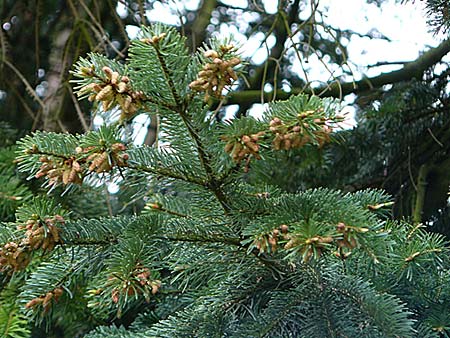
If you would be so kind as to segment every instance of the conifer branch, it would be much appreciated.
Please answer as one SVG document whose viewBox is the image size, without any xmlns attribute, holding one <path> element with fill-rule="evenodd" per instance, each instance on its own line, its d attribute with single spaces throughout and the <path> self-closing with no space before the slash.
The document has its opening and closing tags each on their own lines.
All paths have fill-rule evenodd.
<svg viewBox="0 0 450 338">
<path fill-rule="evenodd" d="M 284 309 L 275 317 L 268 323 L 266 325 L 263 332 L 259 332 L 261 338 L 262 337 L 269 337 L 271 331 L 277 327 L 280 323 L 292 310 L 295 306 L 300 304 L 305 301 L 305 299 L 301 297 L 292 297 L 289 302 L 286 302 Z"/>
<path fill-rule="evenodd" d="M 153 203 L 151 204 L 147 204 L 152 210 L 161 212 L 176 216 L 184 218 L 189 218 L 190 216 L 191 215 L 181 213 L 174 210 L 168 209 L 157 203 Z"/>
<path fill-rule="evenodd" d="M 175 102 L 177 106 L 175 110 L 182 119 L 191 137 L 195 142 L 199 156 L 199 159 L 204 170 L 207 176 L 207 182 L 205 182 L 205 186 L 211 190 L 217 198 L 219 202 L 227 213 L 231 209 L 226 201 L 227 199 L 217 179 L 214 174 L 210 161 L 210 157 L 206 152 L 198 134 L 199 134 L 192 125 L 186 110 L 187 106 L 180 97 L 176 90 L 172 77 L 163 56 L 160 51 L 156 42 L 153 45 L 159 62 L 163 71 L 164 76 L 168 84 Z"/>
<path fill-rule="evenodd" d="M 434 249 L 430 249 L 422 251 L 418 251 L 412 254 L 406 258 L 404 259 L 405 263 L 408 263 L 412 261 L 416 258 L 422 255 L 428 254 L 431 253 L 437 253 L 442 252 L 442 249 L 436 248 Z"/>
<path fill-rule="evenodd" d="M 167 168 L 163 168 L 151 167 L 139 165 L 137 166 L 129 165 L 128 168 L 149 173 L 157 175 L 180 180 L 196 184 L 196 185 L 205 186 L 206 182 L 202 180 L 193 176 L 183 175 L 174 172 Z"/>
<path fill-rule="evenodd" d="M 165 100 L 157 100 L 150 96 L 145 96 L 140 100 L 143 102 L 147 102 L 155 105 L 164 107 L 172 111 L 174 111 L 176 107 L 175 105 L 169 103 L 164 101 Z M 104 82 L 104 78 L 102 78 L 99 74 L 95 73 L 92 73 L 91 76 L 92 78 L 97 80 L 101 83 Z"/>
<path fill-rule="evenodd" d="M 367 336 L 400 337 L 425 336 L 423 331 L 447 326 L 447 319 L 431 325 L 428 319 L 449 307 L 445 237 L 428 233 L 414 224 L 391 222 L 385 212 L 391 198 L 381 191 L 371 190 L 349 193 L 322 188 L 287 193 L 267 179 L 282 157 L 273 152 L 302 148 L 305 164 L 314 168 L 310 149 L 330 141 L 335 123 L 341 122 L 335 100 L 303 95 L 269 104 L 263 121 L 245 117 L 220 126 L 211 123 L 209 97 L 222 98 L 222 85 L 230 85 L 236 74 L 232 67 L 240 63 L 231 43 L 214 42 L 212 48 L 195 58 L 188 55 L 185 40 L 174 28 L 158 24 L 150 28 L 141 28 L 145 38 L 131 46 L 128 66 L 97 54 L 78 62 L 78 85 L 82 88 L 80 97 L 102 102 L 107 123 L 115 112 L 109 109 L 114 102 L 125 107 L 125 95 L 134 104 L 122 118 L 133 119 L 138 109 L 156 108 L 161 120 L 162 147 L 132 147 L 115 124 L 83 135 L 36 133 L 19 141 L 19 170 L 48 178 L 50 188 L 67 186 L 63 196 L 38 197 L 32 204 L 17 188 L 0 190 L 0 204 L 10 203 L 11 196 L 24 196 L 25 205 L 15 212 L 17 222 L 0 226 L 0 268 L 26 245 L 31 248 L 22 257 L 28 268 L 16 280 L 23 280 L 19 302 L 26 303 L 28 320 L 53 326 L 68 321 L 63 336 L 73 336 L 74 330 L 88 337 L 182 336 L 205 337 L 212 333 L 236 337 L 261 336 L 299 336 L 313 338 L 328 336 L 363 337 Z M 124 173 L 108 217 L 103 198 L 88 198 L 89 184 L 106 182 L 122 169 Z M 443 152 L 450 133 L 440 134 L 430 127 L 434 134 L 424 141 Z M 58 250 L 47 255 L 40 239 L 52 238 Z M 279 20 L 290 22 L 281 11 L 287 2 L 279 2 Z M 84 324 L 85 314 L 95 319 L 80 330 L 75 326 Z M 301 1 L 293 0 L 292 21 Z M 82 186 L 82 179 L 92 174 L 95 179 Z M 81 184 L 70 196 L 68 184 Z M 56 202 L 70 208 L 71 220 L 62 219 L 69 213 Z M 288 24 L 277 32 L 291 35 Z M 218 2 L 204 0 L 204 9 Z M 30 262 L 43 250 L 40 262 Z M 67 293 L 62 304 L 57 302 L 62 292 Z M 17 245 L 19 235 L 26 239 Z M 7 274 L 2 284 L 10 282 Z M 151 203 L 145 199 L 153 193 Z"/>
<path fill-rule="evenodd" d="M 166 108 L 171 111 L 174 111 L 176 108 L 176 106 L 166 102 L 164 100 L 160 100 L 158 101 L 150 97 L 147 96 L 142 99 L 142 102 L 147 102 L 152 104 L 161 106 Z"/>
<path fill-rule="evenodd" d="M 158 43 L 154 43 L 153 46 L 155 50 L 156 54 L 157 57 L 163 71 L 164 76 L 167 82 L 175 102 L 177 106 L 181 106 L 182 105 L 182 101 L 179 95 L 176 90 L 171 74 L 164 59 L 164 57 L 158 47 Z"/>
<path fill-rule="evenodd" d="M 205 152 L 204 147 L 198 133 L 191 124 L 189 119 L 186 113 L 186 110 L 181 107 L 178 108 L 178 113 L 182 119 L 188 130 L 189 134 L 194 141 L 196 145 L 198 151 L 199 157 L 200 162 L 207 176 L 207 182 L 205 182 L 205 186 L 213 192 L 219 202 L 226 213 L 228 213 L 231 209 L 227 200 L 227 197 L 224 192 L 222 188 L 221 182 L 216 177 L 210 163 L 210 159 L 209 155 Z"/>
<path fill-rule="evenodd" d="M 37 148 L 38 149 L 31 149 L 26 153 L 36 155 L 49 156 L 57 158 L 64 160 L 67 160 L 71 157 L 69 156 L 58 153 L 49 151 L 44 151 Z"/>
<path fill-rule="evenodd" d="M 95 240 L 87 239 L 83 238 L 85 239 L 71 239 L 64 243 L 62 245 L 83 246 L 87 246 L 85 247 L 92 246 L 107 246 L 119 243 L 117 238 L 106 239 L 104 240 Z"/>
<path fill-rule="evenodd" d="M 194 242 L 207 243 L 216 243 L 229 244 L 234 246 L 243 247 L 239 238 L 225 237 L 221 236 L 215 237 L 210 235 L 207 237 L 200 236 L 196 237 L 192 235 L 184 234 L 187 236 L 169 236 L 171 235 L 158 236 L 152 237 L 157 239 L 173 241 L 182 242 Z"/>
</svg>

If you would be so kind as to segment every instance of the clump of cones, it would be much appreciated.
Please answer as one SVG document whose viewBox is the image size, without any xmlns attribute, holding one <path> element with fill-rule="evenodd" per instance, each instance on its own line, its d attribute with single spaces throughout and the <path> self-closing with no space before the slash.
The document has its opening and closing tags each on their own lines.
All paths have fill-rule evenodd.
<svg viewBox="0 0 450 338">
<path fill-rule="evenodd" d="M 241 59 L 235 56 L 230 58 L 226 57 L 236 48 L 232 45 L 227 45 L 225 46 L 220 46 L 220 51 L 210 50 L 205 51 L 203 55 L 207 61 L 203 66 L 201 71 L 198 74 L 197 79 L 190 83 L 189 87 L 196 91 L 205 92 L 204 100 L 208 101 L 210 97 L 222 98 L 223 89 L 231 84 L 239 78 L 233 68 L 241 63 Z"/>
<path fill-rule="evenodd" d="M 82 74 L 87 77 L 94 77 L 99 80 L 81 87 L 78 92 L 78 96 L 89 95 L 87 100 L 101 102 L 103 110 L 107 111 L 118 105 L 122 112 L 121 118 L 128 118 L 134 115 L 144 104 L 145 96 L 142 91 L 134 91 L 131 87 L 129 77 L 122 75 L 105 65 L 102 69 L 104 76 L 98 76 L 93 68 L 82 68 Z"/>
</svg>

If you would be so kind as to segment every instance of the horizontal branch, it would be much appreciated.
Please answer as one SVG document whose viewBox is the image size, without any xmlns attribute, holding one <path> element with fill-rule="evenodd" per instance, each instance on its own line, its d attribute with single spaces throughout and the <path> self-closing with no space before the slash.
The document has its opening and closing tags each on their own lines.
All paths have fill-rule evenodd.
<svg viewBox="0 0 450 338">
<path fill-rule="evenodd" d="M 186 175 L 178 173 L 173 171 L 168 168 L 160 167 L 153 167 L 141 165 L 128 165 L 128 168 L 139 171 L 141 171 L 170 178 L 182 180 L 187 182 L 196 184 L 202 186 L 206 186 L 207 182 L 199 178 L 190 175 Z"/>
<path fill-rule="evenodd" d="M 187 234 L 189 233 L 184 234 L 171 236 L 170 235 L 156 236 L 152 237 L 156 239 L 180 242 L 206 243 L 219 243 L 237 246 L 242 247 L 240 239 L 238 238 L 218 236 L 210 235 L 210 237 L 201 236 L 197 236 L 194 234 Z"/>
<path fill-rule="evenodd" d="M 314 89 L 314 93 L 322 97 L 332 97 L 341 98 L 346 95 L 352 93 L 357 94 L 374 88 L 378 88 L 384 85 L 396 83 L 413 79 L 413 78 L 420 79 L 426 70 L 441 60 L 444 56 L 450 52 L 450 38 L 443 41 L 440 45 L 422 54 L 419 58 L 414 61 L 405 63 L 401 69 L 356 81 L 341 83 L 334 82 L 325 86 L 319 87 Z M 228 95 L 226 105 L 237 104 L 261 103 L 261 90 L 246 90 L 239 92 L 233 92 Z M 300 93 L 313 94 L 310 88 L 293 88 L 289 93 L 281 90 L 276 90 L 276 98 L 281 100 Z M 274 92 L 263 92 L 264 102 L 269 102 L 274 97 Z"/>
</svg>

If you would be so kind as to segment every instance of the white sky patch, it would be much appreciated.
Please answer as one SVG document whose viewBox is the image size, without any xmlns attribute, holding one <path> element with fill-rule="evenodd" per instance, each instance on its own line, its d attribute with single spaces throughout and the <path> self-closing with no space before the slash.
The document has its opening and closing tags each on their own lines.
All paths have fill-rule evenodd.
<svg viewBox="0 0 450 338">
<path fill-rule="evenodd" d="M 264 104 L 253 104 L 252 106 L 248 111 L 248 116 L 251 116 L 255 118 L 256 119 L 262 119 L 263 116 L 268 106 L 268 104 L 266 103 Z"/>
<path fill-rule="evenodd" d="M 133 25 L 127 25 L 126 24 L 125 29 L 129 38 L 132 40 L 137 38 L 141 30 L 140 27 Z"/>
<path fill-rule="evenodd" d="M 140 114 L 133 119 L 133 133 L 132 137 L 134 145 L 142 145 L 147 134 L 148 126 L 150 122 L 150 117 L 146 114 Z"/>
<path fill-rule="evenodd" d="M 285 80 L 283 80 L 282 87 L 282 89 L 283 91 L 288 93 L 291 92 L 292 89 L 290 84 Z"/>
<path fill-rule="evenodd" d="M 110 194 L 115 194 L 119 192 L 120 188 L 119 184 L 119 180 L 111 182 L 110 181 L 107 185 L 107 189 Z"/>
<path fill-rule="evenodd" d="M 103 125 L 104 125 L 105 120 L 104 122 L 104 120 L 101 116 L 97 115 L 96 114 L 93 120 L 93 125 L 98 128 L 99 127 Z"/>
<path fill-rule="evenodd" d="M 186 1 L 182 1 L 183 5 L 184 6 L 186 10 L 193 11 L 197 10 L 200 4 L 200 0 L 188 0 Z"/>
<path fill-rule="evenodd" d="M 172 6 L 169 4 L 164 4 L 160 2 L 154 2 L 154 9 L 146 11 L 146 15 L 147 19 L 151 22 L 159 22 L 171 25 L 175 25 L 180 24 L 180 17 L 176 14 L 177 4 L 180 2 L 175 2 Z"/>
<path fill-rule="evenodd" d="M 279 1 L 277 0 L 263 0 L 264 7 L 265 11 L 269 14 L 274 14 L 277 12 L 278 8 Z"/>
<path fill-rule="evenodd" d="M 349 29 L 362 34 L 365 34 L 375 29 L 392 40 L 404 41 L 416 44 L 420 48 L 424 45 L 430 43 L 434 45 L 437 43 L 428 29 L 426 24 L 424 6 L 422 2 L 400 4 L 394 0 L 390 0 L 385 3 L 379 8 L 374 4 L 370 4 L 361 0 L 345 0 L 345 6 L 333 0 L 322 0 L 320 3 L 320 9 L 328 9 L 325 11 L 326 21 L 334 26 L 343 29 Z"/>
<path fill-rule="evenodd" d="M 239 109 L 239 105 L 235 104 L 236 105 L 229 105 L 225 107 L 225 115 L 224 119 L 227 120 L 233 119 L 235 115 L 238 111 Z"/>
<path fill-rule="evenodd" d="M 336 3 L 336 1 L 328 0 L 321 0 L 319 10 L 324 13 L 326 21 L 332 23 L 334 27 L 338 27 L 342 29 L 350 29 L 360 33 L 365 34 L 373 28 L 373 23 L 380 21 L 374 21 L 375 17 L 379 17 L 381 10 L 374 4 L 369 4 L 365 1 L 357 0 L 347 0 L 343 2 Z M 307 19 L 311 12 L 309 7 L 308 10 L 301 14 L 302 19 Z"/>
<path fill-rule="evenodd" d="M 117 13 L 119 16 L 119 17 L 123 19 L 127 17 L 128 13 L 127 8 L 124 4 L 119 1 L 116 8 Z"/>
<path fill-rule="evenodd" d="M 341 106 L 342 108 L 338 115 L 344 115 L 345 119 L 345 120 L 339 124 L 339 127 L 343 129 L 351 129 L 356 126 L 356 110 L 353 104 L 356 97 L 356 95 L 354 94 L 350 94 L 346 96 L 345 96 Z"/>
<path fill-rule="evenodd" d="M 248 4 L 248 1 L 246 0 L 222 0 L 221 3 L 235 7 L 242 8 L 247 8 Z"/>
<path fill-rule="evenodd" d="M 339 123 L 337 127 L 345 130 L 354 128 L 356 126 L 356 122 L 355 118 L 356 110 L 353 106 L 349 105 L 345 105 L 341 110 L 339 114 L 345 117 L 344 121 Z"/>
<path fill-rule="evenodd" d="M 242 21 L 249 22 L 257 21 L 259 19 L 260 15 L 258 13 L 252 12 L 244 12 L 246 11 L 242 12 Z"/>
<path fill-rule="evenodd" d="M 263 91 L 264 89 L 264 92 L 272 92 L 273 90 L 273 86 L 271 84 L 267 83 L 264 85 Z"/>
<path fill-rule="evenodd" d="M 352 30 L 363 35 L 371 32 L 375 35 L 384 35 L 392 41 L 377 38 L 361 37 L 353 35 L 350 41 L 342 41 L 346 45 L 348 52 L 348 58 L 351 62 L 350 66 L 355 76 L 355 80 L 361 79 L 363 75 L 369 77 L 378 75 L 383 72 L 388 72 L 401 68 L 402 64 L 367 68 L 365 67 L 380 62 L 404 62 L 416 60 L 426 45 L 433 47 L 439 44 L 443 37 L 435 37 L 427 29 L 423 2 L 400 4 L 393 0 L 389 0 L 379 8 L 374 4 L 369 4 L 362 0 L 347 0 L 343 2 L 328 0 L 321 0 L 319 10 L 323 13 L 325 22 L 336 28 Z M 327 69 L 318 57 L 312 50 L 310 55 L 301 62 L 297 58 L 294 62 L 293 70 L 303 78 L 302 63 L 308 74 L 308 80 L 315 80 L 317 84 L 332 81 L 333 77 L 337 77 L 343 74 L 341 69 Z M 300 12 L 301 19 L 305 20 L 311 15 L 311 6 L 304 6 Z M 254 54 L 263 59 L 267 56 L 267 52 L 261 49 Z M 294 37 L 295 42 L 299 41 Z M 320 30 L 320 26 L 316 29 Z"/>
<path fill-rule="evenodd" d="M 239 41 L 242 47 L 240 51 L 242 52 L 242 57 L 250 60 L 254 64 L 259 65 L 266 61 L 268 55 L 268 51 L 274 46 L 276 42 L 276 38 L 272 35 L 268 36 L 264 44 L 263 42 L 265 38 L 265 33 L 259 32 L 247 39 L 243 34 L 241 40 Z"/>
</svg>

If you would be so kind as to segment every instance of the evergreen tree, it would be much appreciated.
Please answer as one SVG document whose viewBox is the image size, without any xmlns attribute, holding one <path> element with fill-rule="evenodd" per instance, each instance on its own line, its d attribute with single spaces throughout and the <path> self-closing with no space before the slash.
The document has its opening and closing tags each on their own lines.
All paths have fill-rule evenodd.
<svg viewBox="0 0 450 338">
<path fill-rule="evenodd" d="M 294 154 L 306 159 L 322 158 L 329 143 L 342 138 L 336 128 L 342 120 L 337 100 L 304 95 L 270 103 L 262 119 L 247 117 L 221 121 L 216 118 L 223 95 L 246 68 L 232 40 L 213 40 L 194 55 L 189 54 L 185 39 L 173 28 L 157 24 L 142 28 L 141 37 L 132 43 L 126 64 L 93 53 L 76 64 L 73 73 L 79 99 L 86 98 L 113 121 L 87 133 L 74 135 L 45 132 L 36 132 L 19 140 L 16 151 L 19 170 L 31 179 L 40 179 L 48 194 L 44 196 L 40 188 L 16 186 L 11 190 L 34 189 L 42 195 L 25 201 L 17 208 L 14 220 L 6 217 L 0 228 L 1 330 L 5 336 L 22 337 L 32 330 L 35 336 L 142 337 L 444 337 L 450 333 L 450 278 L 448 248 L 443 236 L 426 232 L 420 223 L 390 220 L 389 209 L 393 199 L 380 190 L 366 190 L 350 193 L 324 188 L 308 189 L 285 192 L 272 174 L 285 164 L 279 154 Z M 129 126 L 140 112 L 150 113 L 159 120 L 157 142 L 152 146 L 134 146 Z M 119 182 L 120 192 L 102 202 L 98 188 L 104 182 Z M 27 328 L 18 329 L 25 320 L 30 324 Z M 94 204 L 94 211 L 89 209 L 87 202 Z"/>
<path fill-rule="evenodd" d="M 273 1 L 253 0 L 238 8 L 224 0 L 179 1 L 137 0 L 23 1 L 4 0 L 0 6 L 0 116 L 22 132 L 39 129 L 76 133 L 92 129 L 92 116 L 88 100 L 77 101 L 69 81 L 73 78 L 69 70 L 78 57 L 92 50 L 124 62 L 128 54 L 129 39 L 125 28 L 134 28 L 153 20 L 180 19 L 174 25 L 187 39 L 188 48 L 192 51 L 225 27 L 238 30 L 244 40 L 250 42 L 261 41 L 258 55 L 267 49 L 264 67 L 252 58 L 247 66 L 246 80 L 239 82 L 218 110 L 217 118 L 222 119 L 225 106 L 229 112 L 237 108 L 236 117 L 245 116 L 251 108 L 263 103 L 302 93 L 341 98 L 345 96 L 357 111 L 358 127 L 344 134 L 338 146 L 325 148 L 323 156 L 307 157 L 292 152 L 278 153 L 273 161 L 288 162 L 290 170 L 273 170 L 266 176 L 281 188 L 289 191 L 325 186 L 351 191 L 369 188 L 382 188 L 392 195 L 395 202 L 394 218 L 407 217 L 425 223 L 430 230 L 449 235 L 447 198 L 450 180 L 447 157 L 449 152 L 448 89 L 448 61 L 444 60 L 450 49 L 449 39 L 419 54 L 415 60 L 380 60 L 375 64 L 354 61 L 352 48 L 361 37 L 372 44 L 396 44 L 386 26 L 366 22 L 371 27 L 350 25 L 350 29 L 335 27 L 328 16 L 328 5 L 318 0 L 280 0 L 276 9 Z M 411 3 L 415 5 L 405 9 L 419 12 L 422 6 L 427 10 L 429 27 L 435 32 L 448 33 L 448 1 L 437 0 L 415 1 L 402 0 L 395 3 Z M 392 16 L 390 3 L 385 0 L 361 0 L 360 4 L 370 10 L 376 6 L 388 16 Z M 144 143 L 150 145 L 154 142 L 156 119 L 154 114 Z M 121 195 L 119 202 L 133 208 L 142 203 L 130 196 Z M 327 80 L 315 77 L 319 69 L 330 76 Z M 156 7 L 168 15 L 151 16 Z M 359 16 L 353 22 L 370 20 Z M 385 71 L 395 63 L 397 68 Z"/>
</svg>

